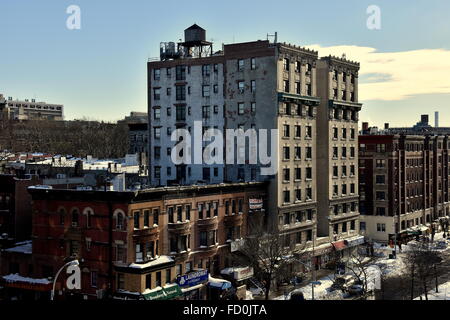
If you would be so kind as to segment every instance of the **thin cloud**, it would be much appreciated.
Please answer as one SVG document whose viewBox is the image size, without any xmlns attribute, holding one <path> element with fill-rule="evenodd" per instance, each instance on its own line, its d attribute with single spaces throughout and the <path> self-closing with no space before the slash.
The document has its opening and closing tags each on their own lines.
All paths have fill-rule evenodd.
<svg viewBox="0 0 450 320">
<path fill-rule="evenodd" d="M 356 46 L 339 46 L 323 47 L 319 45 L 306 46 L 319 51 L 319 56 L 325 56 L 329 55 L 340 56 L 345 52 L 347 59 L 361 62 L 361 68 L 360 72 L 361 80 L 359 86 L 359 99 L 363 101 L 372 100 L 404 100 L 414 95 L 429 94 L 441 94 L 450 93 L 450 50 L 438 49 L 426 49 L 396 52 L 377 52 L 376 48 Z M 383 75 L 378 81 L 374 81 L 373 75 Z M 363 81 L 367 78 L 367 82 Z"/>
</svg>

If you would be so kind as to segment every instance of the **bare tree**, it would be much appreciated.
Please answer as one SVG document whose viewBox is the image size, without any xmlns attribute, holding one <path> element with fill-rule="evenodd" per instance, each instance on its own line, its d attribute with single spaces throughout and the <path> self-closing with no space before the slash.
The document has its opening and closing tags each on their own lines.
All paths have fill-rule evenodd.
<svg viewBox="0 0 450 320">
<path fill-rule="evenodd" d="M 439 252 L 433 249 L 432 244 L 428 242 L 410 242 L 406 257 L 406 263 L 408 268 L 411 284 L 411 300 L 414 299 L 414 289 L 416 278 L 421 287 L 421 294 L 424 294 L 426 300 L 428 300 L 428 284 L 430 280 L 435 280 L 435 289 L 438 293 L 438 279 L 440 272 L 439 263 L 443 260 Z"/>
<path fill-rule="evenodd" d="M 254 270 L 254 276 L 264 287 L 265 300 L 268 300 L 272 285 L 277 279 L 284 278 L 292 278 L 297 272 L 295 266 L 299 266 L 301 260 L 305 260 L 308 255 L 305 251 L 305 245 L 295 246 L 289 237 L 291 235 L 285 235 L 278 231 L 267 232 L 261 220 L 256 220 L 249 224 L 249 229 L 252 233 L 246 237 L 238 252 L 233 254 L 233 259 L 238 266 L 243 264 L 252 266 Z"/>
</svg>

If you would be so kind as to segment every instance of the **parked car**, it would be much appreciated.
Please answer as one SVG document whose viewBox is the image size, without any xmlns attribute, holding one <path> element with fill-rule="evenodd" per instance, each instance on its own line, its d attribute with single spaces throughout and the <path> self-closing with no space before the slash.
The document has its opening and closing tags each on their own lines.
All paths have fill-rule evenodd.
<svg viewBox="0 0 450 320">
<path fill-rule="evenodd" d="M 362 285 L 354 284 L 347 288 L 348 293 L 352 295 L 361 295 L 363 292 L 363 287 Z"/>
</svg>

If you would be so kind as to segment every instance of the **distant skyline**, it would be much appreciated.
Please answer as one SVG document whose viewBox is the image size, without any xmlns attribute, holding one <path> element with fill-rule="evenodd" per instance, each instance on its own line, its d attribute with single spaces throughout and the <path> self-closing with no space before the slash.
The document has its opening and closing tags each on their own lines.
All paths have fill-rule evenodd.
<svg viewBox="0 0 450 320">
<path fill-rule="evenodd" d="M 421 114 L 430 114 L 430 124 L 434 125 L 434 111 L 440 111 L 440 126 L 450 126 L 450 4 L 449 0 L 413 1 L 400 0 L 294 1 L 275 2 L 271 1 L 206 1 L 184 2 L 80 0 L 39 1 L 25 0 L 1 0 L 0 38 L 3 47 L 0 51 L 0 93 L 20 99 L 31 99 L 64 104 L 66 120 L 85 117 L 108 121 L 115 121 L 123 118 L 132 111 L 147 111 L 147 83 L 146 64 L 148 58 L 159 56 L 159 42 L 164 41 L 177 41 L 183 38 L 184 29 L 195 23 L 206 29 L 208 40 L 214 41 L 214 50 L 220 50 L 222 44 L 266 39 L 266 34 L 278 33 L 278 40 L 318 50 L 320 56 L 346 54 L 347 58 L 361 62 L 359 98 L 364 105 L 359 119 L 381 128 L 386 121 L 393 126 L 410 126 L 419 121 Z M 66 29 L 66 7 L 77 4 L 81 9 L 81 30 Z M 381 30 L 369 30 L 366 26 L 367 15 L 366 10 L 369 5 L 378 5 L 381 10 Z"/>
</svg>

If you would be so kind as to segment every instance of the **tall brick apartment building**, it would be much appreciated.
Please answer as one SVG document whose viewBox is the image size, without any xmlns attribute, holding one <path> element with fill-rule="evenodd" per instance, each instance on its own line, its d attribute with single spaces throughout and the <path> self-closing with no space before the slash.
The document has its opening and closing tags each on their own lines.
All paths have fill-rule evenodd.
<svg viewBox="0 0 450 320">
<path fill-rule="evenodd" d="M 440 218 L 448 217 L 450 209 L 449 194 L 449 159 L 448 155 L 449 145 L 448 136 L 387 135 L 361 135 L 359 139 L 359 171 L 361 233 L 370 239 L 386 243 L 397 235 L 399 239 L 409 238 L 414 235 L 427 232 L 433 222 Z"/>
<path fill-rule="evenodd" d="M 301 243 L 303 234 L 316 245 L 333 248 L 335 242 L 339 250 L 355 247 L 362 239 L 347 241 L 358 236 L 359 221 L 358 202 L 357 139 L 358 115 L 362 106 L 358 101 L 358 79 L 359 63 L 336 57 L 319 57 L 318 52 L 295 45 L 265 40 L 223 45 L 222 50 L 213 52 L 213 43 L 206 41 L 206 31 L 196 24 L 185 30 L 185 41 L 177 44 L 171 42 L 161 43 L 161 59 L 152 59 L 147 63 L 148 91 L 150 181 L 154 185 L 233 182 L 244 181 L 269 181 L 269 200 L 268 207 L 270 227 L 290 236 L 293 243 Z M 175 165 L 171 160 L 171 150 L 178 141 L 171 141 L 171 133 L 177 129 L 186 129 L 196 140 L 196 121 L 201 122 L 200 136 L 209 129 L 234 130 L 241 129 L 251 134 L 250 129 L 278 130 L 277 140 L 271 142 L 278 154 L 274 164 L 277 172 L 271 176 L 262 174 L 263 165 L 249 163 L 250 155 L 258 152 L 245 145 L 246 163 L 196 164 L 192 163 Z M 237 151 L 236 142 L 228 143 L 223 149 L 224 161 L 232 146 Z M 192 154 L 201 154 L 204 143 L 196 150 L 192 146 Z M 325 263 L 327 258 L 325 253 L 323 259 L 318 259 L 317 265 Z M 333 177 L 335 167 L 343 172 Z"/>
<path fill-rule="evenodd" d="M 81 290 L 76 293 L 86 299 L 106 297 L 111 295 L 125 299 L 149 299 L 170 298 L 205 299 L 207 294 L 208 275 L 219 274 L 222 269 L 231 266 L 230 253 L 232 244 L 247 235 L 247 222 L 254 217 L 264 216 L 267 193 L 265 183 L 256 182 L 218 185 L 156 188 L 135 192 L 117 192 L 62 190 L 34 188 L 29 189 L 33 199 L 33 221 L 32 244 L 22 244 L 3 253 L 2 285 L 11 291 L 9 295 L 24 295 L 23 291 L 35 293 L 40 292 L 40 298 L 48 295 L 49 286 L 48 277 L 52 278 L 64 263 L 75 258 L 79 260 L 82 274 Z M 57 282 L 57 297 L 62 293 L 61 289 L 65 276 L 63 272 Z M 198 270 L 198 282 L 191 286 L 192 270 Z M 27 250 L 22 250 L 22 246 L 27 246 Z"/>
</svg>

